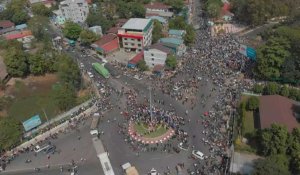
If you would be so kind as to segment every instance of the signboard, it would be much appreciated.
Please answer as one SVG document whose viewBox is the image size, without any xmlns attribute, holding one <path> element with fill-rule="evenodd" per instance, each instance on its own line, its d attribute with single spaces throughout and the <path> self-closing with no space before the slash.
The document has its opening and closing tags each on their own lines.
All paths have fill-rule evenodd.
<svg viewBox="0 0 300 175">
<path fill-rule="evenodd" d="M 32 117 L 24 122 L 23 123 L 24 128 L 26 132 L 38 126 L 42 123 L 39 115 L 36 115 Z"/>
<path fill-rule="evenodd" d="M 256 53 L 255 49 L 252 48 L 242 44 L 240 46 L 239 53 L 240 53 L 245 56 L 252 60 L 256 60 Z"/>
</svg>

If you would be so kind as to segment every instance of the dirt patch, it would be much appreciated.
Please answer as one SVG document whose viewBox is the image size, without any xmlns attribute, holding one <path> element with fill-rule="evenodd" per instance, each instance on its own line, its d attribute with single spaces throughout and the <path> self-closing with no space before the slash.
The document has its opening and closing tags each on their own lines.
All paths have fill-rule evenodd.
<svg viewBox="0 0 300 175">
<path fill-rule="evenodd" d="M 81 97 L 83 97 L 89 94 L 90 90 L 91 89 L 85 89 L 81 90 L 77 92 L 77 96 L 80 98 Z"/>
</svg>

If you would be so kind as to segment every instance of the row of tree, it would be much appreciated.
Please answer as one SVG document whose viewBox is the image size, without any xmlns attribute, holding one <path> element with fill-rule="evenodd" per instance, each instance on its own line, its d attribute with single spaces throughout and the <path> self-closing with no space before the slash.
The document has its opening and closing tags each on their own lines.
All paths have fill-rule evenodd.
<svg viewBox="0 0 300 175">
<path fill-rule="evenodd" d="M 258 131 L 256 136 L 258 145 L 257 146 L 257 150 L 260 155 L 266 156 L 266 158 L 257 160 L 254 165 L 255 169 L 253 174 L 258 175 L 265 174 L 280 175 L 299 174 L 300 172 L 300 128 L 295 128 L 290 134 L 285 126 L 278 125 L 274 124 L 269 128 Z"/>
<path fill-rule="evenodd" d="M 270 82 L 265 85 L 257 84 L 255 84 L 253 88 L 253 92 L 260 94 L 267 95 L 281 95 L 297 101 L 300 101 L 300 91 L 298 88 L 290 87 L 286 85 L 281 85 L 277 83 L 273 82 Z"/>
<path fill-rule="evenodd" d="M 99 39 L 99 36 L 98 36 L 93 32 L 89 30 L 85 29 L 81 29 L 83 28 L 78 24 L 70 21 L 67 21 L 64 25 L 63 34 L 68 38 L 74 40 L 80 39 L 80 43 L 83 45 L 89 45 L 98 39 Z"/>
<path fill-rule="evenodd" d="M 296 12 L 298 7 L 299 7 L 299 1 L 297 0 L 284 0 L 286 1 L 278 0 L 232 0 L 231 3 L 233 7 L 233 14 L 234 12 L 236 18 L 241 22 L 245 23 L 252 26 L 264 24 L 266 22 L 270 19 L 276 17 L 284 17 L 290 15 L 291 15 Z"/>
<path fill-rule="evenodd" d="M 274 29 L 270 29 L 262 35 L 264 40 L 267 42 L 258 48 L 257 55 L 257 63 L 256 67 L 254 71 L 256 76 L 261 79 L 273 81 L 278 81 L 282 83 L 288 83 L 296 85 L 300 84 L 300 30 L 299 25 L 298 27 L 292 26 L 281 26 Z"/>
</svg>

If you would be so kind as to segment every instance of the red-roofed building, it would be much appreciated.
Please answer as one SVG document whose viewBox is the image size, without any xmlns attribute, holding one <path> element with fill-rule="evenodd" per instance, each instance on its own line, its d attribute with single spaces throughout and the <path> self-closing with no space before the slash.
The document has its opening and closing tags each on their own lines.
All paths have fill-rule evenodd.
<svg viewBox="0 0 300 175">
<path fill-rule="evenodd" d="M 4 21 L 0 21 L 0 34 L 3 34 L 14 30 L 15 26 L 15 24 L 8 20 L 2 20 Z"/>
<path fill-rule="evenodd" d="M 143 60 L 144 55 L 144 51 L 139 52 L 137 55 L 136 55 L 128 62 L 127 67 L 131 68 L 135 68 L 137 66 L 138 62 L 141 62 L 139 61 Z"/>
<path fill-rule="evenodd" d="M 29 30 L 25 30 L 27 31 L 18 32 L 20 33 L 9 34 L 5 35 L 5 39 L 7 40 L 11 40 L 23 38 L 27 36 L 31 36 L 32 34 L 33 33 Z"/>
<path fill-rule="evenodd" d="M 93 43 L 91 46 L 93 48 L 99 53 L 105 57 L 114 51 L 119 49 L 119 40 L 117 36 L 117 35 L 111 33 L 109 34 L 103 35 L 101 39 Z"/>
<path fill-rule="evenodd" d="M 232 20 L 232 19 L 234 15 L 234 14 L 230 12 L 231 7 L 229 3 L 224 3 L 222 8 L 221 9 L 221 16 L 223 20 L 228 21 Z"/>
<path fill-rule="evenodd" d="M 261 129 L 268 128 L 274 123 L 283 125 L 287 127 L 290 132 L 295 128 L 300 126 L 296 118 L 298 117 L 297 110 L 296 110 L 299 106 L 299 104 L 295 101 L 279 95 L 267 95 L 265 96 L 260 96 L 259 99 L 260 102 L 259 107 L 260 123 L 260 127 Z"/>
</svg>

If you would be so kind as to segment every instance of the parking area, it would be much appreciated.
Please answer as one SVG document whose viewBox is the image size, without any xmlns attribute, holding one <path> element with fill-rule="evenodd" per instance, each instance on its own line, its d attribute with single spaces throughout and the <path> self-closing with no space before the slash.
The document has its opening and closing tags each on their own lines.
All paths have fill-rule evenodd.
<svg viewBox="0 0 300 175">
<path fill-rule="evenodd" d="M 137 53 L 133 52 L 127 52 L 123 49 L 118 50 L 120 51 L 115 52 L 111 55 L 107 56 L 106 60 L 107 59 L 109 61 L 117 61 L 124 64 L 127 64 L 129 60 L 133 58 Z"/>
</svg>

